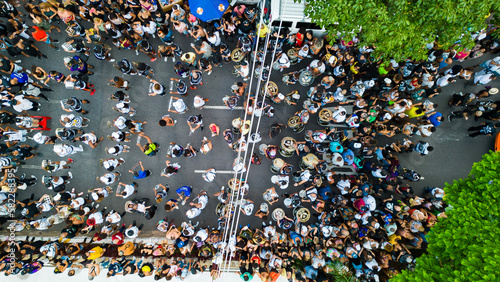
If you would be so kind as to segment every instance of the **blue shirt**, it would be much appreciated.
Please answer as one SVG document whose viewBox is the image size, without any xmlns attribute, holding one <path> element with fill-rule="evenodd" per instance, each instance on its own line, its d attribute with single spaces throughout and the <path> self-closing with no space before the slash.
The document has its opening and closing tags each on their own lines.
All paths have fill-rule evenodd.
<svg viewBox="0 0 500 282">
<path fill-rule="evenodd" d="M 24 83 L 28 82 L 28 75 L 25 73 L 15 73 L 15 72 L 10 75 L 10 76 L 12 79 L 17 78 L 18 82 L 20 83 Z"/>
<path fill-rule="evenodd" d="M 138 170 L 138 175 L 136 175 L 138 176 L 134 175 L 134 179 L 142 179 L 146 177 L 147 175 L 146 171 L 140 170 L 139 172 Z"/>
<path fill-rule="evenodd" d="M 438 117 L 442 117 L 442 114 L 439 112 L 437 112 L 427 118 L 428 121 L 432 123 L 435 127 L 439 126 L 441 123 L 442 122 L 437 120 Z"/>
</svg>

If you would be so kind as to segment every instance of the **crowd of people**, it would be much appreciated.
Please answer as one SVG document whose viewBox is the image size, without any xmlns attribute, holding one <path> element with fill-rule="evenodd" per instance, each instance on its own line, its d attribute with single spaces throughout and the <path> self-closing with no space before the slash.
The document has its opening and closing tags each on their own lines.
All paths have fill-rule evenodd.
<svg viewBox="0 0 500 282">
<path fill-rule="evenodd" d="M 219 20 L 204 24 L 189 12 L 188 0 L 182 6 L 174 4 L 168 13 L 155 1 L 52 1 L 24 3 L 21 8 L 5 1 L 0 4 L 0 49 L 9 56 L 0 55 L 1 88 L 0 135 L 0 163 L 3 170 L 0 221 L 4 225 L 10 215 L 9 192 L 18 194 L 16 220 L 8 226 L 17 233 L 30 228 L 41 231 L 65 223 L 58 240 L 2 241 L 0 269 L 7 275 L 35 273 L 48 263 L 54 265 L 54 273 L 73 276 L 85 267 L 91 280 L 104 268 L 107 276 L 135 274 L 169 280 L 208 271 L 216 279 L 220 274 L 217 256 L 226 251 L 239 265 L 239 275 L 244 282 L 257 276 L 263 281 L 276 281 L 281 275 L 289 281 L 331 281 L 332 272 L 351 271 L 359 279 L 369 281 L 387 280 L 402 270 L 415 268 L 415 257 L 426 248 L 426 234 L 440 217 L 445 217 L 444 190 L 432 186 L 416 196 L 410 184 L 422 179 L 419 173 L 400 164 L 397 155 L 405 153 L 425 155 L 432 154 L 433 145 L 426 141 L 446 119 L 432 101 L 447 84 L 467 81 L 466 86 L 485 85 L 479 93 L 453 94 L 448 105 L 454 109 L 447 117 L 449 122 L 456 118 L 488 119 L 482 125 L 469 128 L 471 137 L 492 135 L 500 124 L 491 122 L 500 119 L 498 103 L 491 99 L 499 90 L 488 85 L 500 72 L 500 56 L 468 69 L 460 65 L 465 60 L 500 51 L 500 43 L 489 35 L 496 27 L 474 34 L 477 45 L 471 50 L 460 48 L 439 50 L 437 43 L 428 45 L 427 61 L 382 61 L 372 56 L 374 46 L 360 46 L 356 38 L 325 38 L 303 28 L 292 34 L 286 27 L 280 30 L 259 22 L 259 8 L 237 4 Z M 141 180 L 153 174 L 140 160 L 129 171 L 137 182 L 121 183 L 118 169 L 126 160 L 126 152 L 138 149 L 126 144 L 137 138 L 136 147 L 148 157 L 156 156 L 161 145 L 145 134 L 145 126 L 176 126 L 178 115 L 190 111 L 184 100 L 189 90 L 202 91 L 203 79 L 219 67 L 230 65 L 237 80 L 223 103 L 232 110 L 241 101 L 248 116 L 273 118 L 278 107 L 301 107 L 286 125 L 274 122 L 269 131 L 270 143 L 251 156 L 252 165 L 274 165 L 273 187 L 265 191 L 261 203 L 246 199 L 237 204 L 230 201 L 234 193 L 246 194 L 253 188 L 246 180 L 238 180 L 213 195 L 203 190 L 190 200 L 193 190 L 189 185 L 177 188 L 173 197 L 168 184 L 158 184 L 151 192 L 151 198 L 134 198 Z M 105 139 L 83 129 L 92 122 L 86 115 L 93 100 L 73 97 L 61 101 L 60 128 L 45 134 L 50 117 L 31 116 L 43 106 L 39 98 L 49 101 L 50 83 L 63 83 L 67 89 L 83 90 L 94 96 L 92 53 L 97 60 L 110 62 L 121 74 L 110 79 L 108 85 L 118 88 L 110 97 L 119 116 L 111 122 L 108 138 L 115 142 L 105 148 L 109 158 L 102 158 L 103 175 L 96 178 L 105 187 L 80 190 L 66 189 L 72 178 L 72 155 L 98 146 Z M 144 224 L 124 224 L 127 213 L 138 212 L 149 220 L 160 210 L 170 214 L 189 201 L 186 217 L 191 220 L 200 215 L 211 197 L 219 200 L 218 225 L 211 227 L 188 221 L 178 223 L 165 217 L 157 223 L 157 230 L 165 233 L 165 238 L 157 243 L 137 243 Z M 132 86 L 127 76 L 141 76 L 149 81 L 148 96 L 174 95 L 167 114 L 157 124 L 132 119 L 140 109 L 125 92 Z M 145 53 L 151 62 L 172 60 L 177 76 L 173 80 L 175 91 L 171 91 L 155 78 L 154 68 L 146 63 L 111 57 L 112 48 Z M 212 150 L 212 141 L 204 136 L 199 149 L 171 142 L 168 147 L 166 166 L 160 177 L 174 177 L 182 165 L 170 159 L 207 154 Z M 240 119 L 221 134 L 234 152 L 248 152 L 249 144 L 263 141 L 259 133 L 249 134 L 252 124 Z M 247 83 L 252 75 L 265 82 L 273 70 L 279 73 L 284 85 L 309 86 L 284 94 L 268 89 L 263 92 L 267 99 L 252 94 Z M 55 50 L 74 54 L 63 59 L 67 74 L 43 68 L 44 54 L 36 47 L 45 43 Z M 299 157 L 299 164 L 276 163 L 283 148 L 277 137 L 287 125 L 295 133 L 296 143 L 290 141 L 291 154 Z M 224 237 L 225 223 L 237 208 L 245 215 L 260 218 L 258 225 L 240 226 L 239 232 Z M 18 168 L 25 160 L 37 157 L 47 174 L 40 181 L 34 176 L 11 176 L 11 168 Z M 125 198 L 124 210 L 108 210 L 99 203 L 108 197 Z M 204 128 L 204 115 L 194 113 L 186 119 L 191 133 Z M 25 190 L 38 182 L 51 191 L 36 200 Z M 38 146 L 52 146 L 60 160 L 43 159 Z M 22 67 L 20 56 L 41 58 L 40 66 Z M 193 108 L 202 109 L 209 100 L 197 94 L 193 100 Z M 180 40 L 192 40 L 191 50 L 182 50 L 174 41 L 175 35 Z M 233 164 L 233 170 L 239 174 L 247 169 L 238 157 Z M 214 168 L 203 173 L 203 179 L 210 183 L 217 176 Z M 62 44 L 52 37 L 55 32 L 66 32 L 69 38 Z M 312 211 L 307 221 L 296 214 L 301 207 Z M 212 122 L 209 126 L 212 138 L 219 135 L 220 128 Z M 254 58 L 266 63 L 251 73 L 251 66 Z M 265 49 L 277 52 L 274 62 L 265 57 Z M 317 114 L 323 129 L 309 123 Z M 230 54 L 237 47 L 242 57 L 237 60 Z M 90 238 L 82 242 L 73 240 L 78 234 Z M 275 203 L 284 205 L 284 210 L 270 210 Z M 16 252 L 13 265 L 8 255 L 11 248 Z M 342 173 L 344 168 L 353 168 L 354 174 Z M 213 259 L 214 263 L 206 267 L 206 259 Z M 252 51 L 258 40 L 260 49 Z"/>
</svg>

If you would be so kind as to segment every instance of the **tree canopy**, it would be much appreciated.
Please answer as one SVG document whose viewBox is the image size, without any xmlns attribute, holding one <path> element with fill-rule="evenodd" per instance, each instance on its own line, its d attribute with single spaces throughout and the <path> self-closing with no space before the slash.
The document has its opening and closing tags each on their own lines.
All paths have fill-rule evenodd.
<svg viewBox="0 0 500 282">
<path fill-rule="evenodd" d="M 327 30 L 330 36 L 334 38 L 339 35 L 351 40 L 353 34 L 357 34 L 361 28 L 359 39 L 361 46 L 376 46 L 375 57 L 393 58 L 400 62 L 409 58 L 416 60 L 426 59 L 427 52 L 426 43 L 438 42 L 439 47 L 447 49 L 459 40 L 461 47 L 471 49 L 474 45 L 471 34 L 487 27 L 487 19 L 498 23 L 500 18 L 492 12 L 500 10 L 500 1 L 496 0 L 306 0 L 301 0 L 306 2 L 305 14 L 316 24 Z"/>
<path fill-rule="evenodd" d="M 498 247 L 500 243 L 499 205 L 500 193 L 500 152 L 492 152 L 484 155 L 482 161 L 474 164 L 472 170 L 467 178 L 454 181 L 452 185 L 446 183 L 444 200 L 451 207 L 446 213 L 448 218 L 442 219 L 428 233 L 428 246 L 427 253 L 418 258 L 415 271 L 404 271 L 391 280 L 399 282 L 418 281 L 496 281 L 500 274 L 500 251 Z"/>
</svg>

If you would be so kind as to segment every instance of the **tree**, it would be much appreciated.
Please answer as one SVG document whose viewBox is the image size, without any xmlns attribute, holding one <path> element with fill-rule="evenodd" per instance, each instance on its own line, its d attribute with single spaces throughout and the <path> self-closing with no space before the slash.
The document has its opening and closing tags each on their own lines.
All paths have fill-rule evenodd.
<svg viewBox="0 0 500 282">
<path fill-rule="evenodd" d="M 447 49 L 460 40 L 459 52 L 466 48 L 470 49 L 474 46 L 473 39 L 470 35 L 487 27 L 486 20 L 493 11 L 500 11 L 500 1 L 494 0 L 307 0 L 305 14 L 316 24 L 326 29 L 331 39 L 339 35 L 350 41 L 354 35 L 359 33 L 360 46 L 376 46 L 374 54 L 376 58 L 393 58 L 400 62 L 407 59 L 422 60 L 427 58 L 426 44 L 437 42 L 441 48 Z"/>
<path fill-rule="evenodd" d="M 448 218 L 442 219 L 429 231 L 427 239 L 429 243 L 427 253 L 418 258 L 415 271 L 404 271 L 390 281 L 496 281 L 500 275 L 500 251 L 497 247 L 500 243 L 499 205 L 500 193 L 500 152 L 491 152 L 486 154 L 480 162 L 474 164 L 472 170 L 467 178 L 454 181 L 452 185 L 446 183 L 445 190 L 445 202 L 451 207 L 446 212 Z"/>
</svg>

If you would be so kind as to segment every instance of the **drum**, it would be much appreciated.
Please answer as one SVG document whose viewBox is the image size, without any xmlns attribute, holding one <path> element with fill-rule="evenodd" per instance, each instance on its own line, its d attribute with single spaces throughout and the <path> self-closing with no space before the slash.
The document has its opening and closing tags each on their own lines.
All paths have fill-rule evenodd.
<svg viewBox="0 0 500 282">
<path fill-rule="evenodd" d="M 319 112 L 318 117 L 318 124 L 324 126 L 328 126 L 330 123 L 332 116 L 332 111 L 326 108 L 324 108 Z"/>
<path fill-rule="evenodd" d="M 301 159 L 300 165 L 299 165 L 301 169 L 315 169 L 315 167 L 319 162 L 319 160 L 317 156 L 311 153 L 309 153 Z"/>
<path fill-rule="evenodd" d="M 215 212 L 218 217 L 225 217 L 234 212 L 234 205 L 230 203 L 228 204 L 219 203 L 216 207 Z"/>
<path fill-rule="evenodd" d="M 302 72 L 301 73 L 299 77 L 299 83 L 303 86 L 310 86 L 313 82 L 315 78 L 313 74 L 310 70 L 306 70 Z"/>
<path fill-rule="evenodd" d="M 252 121 L 248 120 L 243 124 L 242 123 L 241 130 L 241 134 L 244 135 L 248 134 L 249 130 L 250 132 L 250 126 L 251 122 Z"/>
<path fill-rule="evenodd" d="M 235 48 L 231 53 L 231 59 L 235 62 L 237 63 L 244 59 L 244 57 L 245 57 L 242 49 L 240 48 Z"/>
<path fill-rule="evenodd" d="M 296 116 L 292 116 L 288 121 L 288 125 L 291 130 L 295 133 L 299 133 L 303 131 L 305 127 L 306 126 L 302 123 L 298 121 L 300 121 L 300 117 Z"/>
<path fill-rule="evenodd" d="M 296 206 L 293 211 L 294 219 L 298 219 L 299 221 L 300 222 L 304 223 L 308 221 L 309 220 L 311 215 L 309 210 L 307 208 L 300 206 Z"/>
<path fill-rule="evenodd" d="M 275 158 L 272 163 L 271 166 L 270 170 L 274 173 L 279 173 L 282 167 L 286 164 L 283 159 L 279 158 Z"/>
<path fill-rule="evenodd" d="M 277 222 L 282 219 L 284 218 L 285 214 L 284 210 L 280 208 L 276 208 L 272 213 L 272 216 L 273 220 L 277 221 Z"/>
<path fill-rule="evenodd" d="M 268 98 L 272 99 L 278 92 L 278 86 L 273 81 L 269 81 L 269 82 L 267 85 L 267 91 L 264 90 L 264 86 L 262 89 L 261 87 L 261 94 L 266 96 L 266 98 Z"/>
<path fill-rule="evenodd" d="M 287 54 L 290 60 L 290 64 L 293 65 L 297 64 L 299 60 L 298 56 L 298 52 L 293 48 L 292 48 L 287 51 Z"/>
<path fill-rule="evenodd" d="M 289 164 L 285 164 L 281 169 L 279 173 L 279 174 L 284 175 L 288 175 L 292 173 L 293 169 L 293 165 Z"/>
<path fill-rule="evenodd" d="M 237 117 L 239 118 L 233 119 L 232 124 L 233 128 L 232 129 L 233 133 L 238 134 L 240 133 L 240 130 L 243 123 L 241 119 L 241 118 Z"/>
<path fill-rule="evenodd" d="M 296 150 L 297 146 L 297 142 L 294 138 L 290 137 L 284 137 L 281 142 L 280 148 L 279 149 L 279 153 L 284 157 L 292 157 L 294 154 Z"/>
<path fill-rule="evenodd" d="M 231 190 L 231 192 L 236 192 L 238 189 L 240 185 L 241 181 L 235 178 L 231 178 L 228 182 L 228 186 Z"/>
</svg>

